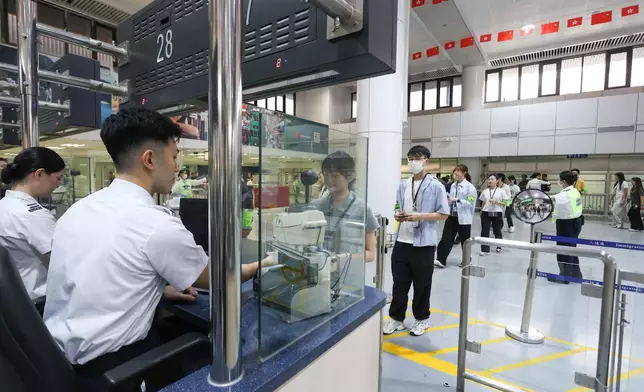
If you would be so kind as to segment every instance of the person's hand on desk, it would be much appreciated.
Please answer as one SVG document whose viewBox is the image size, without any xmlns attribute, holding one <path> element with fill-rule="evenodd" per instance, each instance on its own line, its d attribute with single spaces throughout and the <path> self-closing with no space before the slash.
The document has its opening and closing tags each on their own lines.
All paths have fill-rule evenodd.
<svg viewBox="0 0 644 392">
<path fill-rule="evenodd" d="M 169 300 L 174 301 L 179 301 L 192 302 L 196 301 L 198 293 L 192 286 L 183 292 L 176 289 L 170 285 L 167 285 L 164 290 L 164 297 Z"/>
</svg>

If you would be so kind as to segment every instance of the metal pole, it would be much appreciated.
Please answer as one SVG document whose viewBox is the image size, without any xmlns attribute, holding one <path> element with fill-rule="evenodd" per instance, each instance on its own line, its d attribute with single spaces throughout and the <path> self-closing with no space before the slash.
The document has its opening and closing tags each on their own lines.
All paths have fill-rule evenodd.
<svg viewBox="0 0 644 392">
<path fill-rule="evenodd" d="M 66 113 L 69 112 L 69 106 L 66 105 L 43 101 L 38 101 L 38 107 L 42 109 L 52 110 L 64 112 Z M 0 95 L 0 104 L 20 106 L 21 102 L 20 98 L 13 97 L 9 96 Z"/>
<path fill-rule="evenodd" d="M 377 244 L 378 246 L 376 254 L 376 274 L 374 278 L 374 281 L 376 288 L 382 290 L 384 286 L 384 266 L 386 250 L 386 234 L 387 218 L 377 214 L 377 218 L 380 225 L 377 236 Z"/>
<path fill-rule="evenodd" d="M 37 73 L 38 67 L 38 53 L 36 39 L 36 0 L 16 0 L 17 19 L 18 31 L 18 63 L 17 70 L 20 90 L 22 138 L 22 144 L 23 148 L 33 147 L 38 146 L 39 142 L 38 119 L 38 77 Z"/>
<path fill-rule="evenodd" d="M 241 107 L 242 103 L 241 72 L 241 0 L 211 0 L 209 4 L 210 28 L 209 63 L 209 116 L 211 132 L 209 138 L 209 194 L 211 313 L 211 327 L 213 360 L 208 380 L 212 384 L 220 387 L 235 384 L 242 378 L 240 332 L 240 312 L 241 266 L 240 262 L 241 228 L 241 191 L 240 187 L 241 169 Z"/>
<path fill-rule="evenodd" d="M 329 16 L 335 19 L 337 18 L 342 24 L 351 25 L 362 23 L 362 14 L 351 4 L 345 0 L 305 0 L 305 1 L 313 4 Z"/>
<path fill-rule="evenodd" d="M 620 310 L 619 335 L 619 343 L 617 365 L 616 384 L 616 392 L 619 392 L 621 388 L 621 379 L 622 359 L 624 339 L 624 331 L 625 327 L 628 322 L 625 318 L 626 302 L 626 295 L 622 292 L 621 299 L 619 305 Z"/>
<path fill-rule="evenodd" d="M 611 340 L 613 321 L 613 315 L 615 295 L 615 287 L 617 271 L 616 264 L 613 258 L 604 251 L 602 251 L 602 260 L 604 263 L 604 269 L 603 273 L 604 279 L 602 290 L 602 300 L 600 318 L 599 338 L 597 358 L 596 380 L 598 384 L 596 386 L 596 391 L 605 391 L 608 384 L 611 348 Z"/>
<path fill-rule="evenodd" d="M 37 77 L 43 80 L 82 89 L 120 96 L 127 96 L 128 92 L 127 88 L 110 84 L 102 81 L 82 78 L 44 70 L 37 70 Z M 5 63 L 0 63 L 0 70 L 12 73 L 19 73 L 17 66 Z"/>
<path fill-rule="evenodd" d="M 510 337 L 520 342 L 532 344 L 542 344 L 545 340 L 545 336 L 539 330 L 530 327 L 530 322 L 531 316 L 538 263 L 538 257 L 539 253 L 533 250 L 530 256 L 530 262 L 528 272 L 528 277 L 524 300 L 522 319 L 520 327 L 512 326 L 506 326 L 505 332 Z M 535 225 L 531 224 L 530 243 L 542 243 L 542 233 L 535 231 Z"/>
<path fill-rule="evenodd" d="M 0 128 L 17 129 L 21 127 L 20 124 L 3 122 L 0 122 Z"/>
<path fill-rule="evenodd" d="M 113 56 L 123 58 L 127 57 L 128 51 L 124 48 L 118 47 L 114 45 L 80 35 L 59 29 L 40 23 L 36 24 L 37 32 L 41 35 L 48 36 L 62 41 L 81 46 Z"/>
<path fill-rule="evenodd" d="M 617 334 L 612 333 L 611 352 L 611 359 L 609 371 L 610 377 L 615 377 L 615 366 L 617 358 Z M 617 269 L 616 276 L 616 280 L 617 284 L 616 289 L 616 299 L 621 297 L 622 282 L 621 271 Z M 617 305 L 619 306 L 614 307 L 613 321 L 613 325 L 619 325 L 621 319 L 620 316 L 620 312 L 621 306 Z M 610 389 L 612 391 L 614 391 L 615 382 L 611 382 Z"/>
<path fill-rule="evenodd" d="M 469 271 L 471 260 L 472 247 L 475 243 L 469 238 L 464 244 L 463 248 L 462 265 L 460 303 L 459 326 L 458 351 L 457 357 L 458 361 L 457 370 L 457 384 L 456 388 L 457 392 L 465 392 L 466 356 L 467 332 L 468 323 L 469 305 Z"/>
</svg>

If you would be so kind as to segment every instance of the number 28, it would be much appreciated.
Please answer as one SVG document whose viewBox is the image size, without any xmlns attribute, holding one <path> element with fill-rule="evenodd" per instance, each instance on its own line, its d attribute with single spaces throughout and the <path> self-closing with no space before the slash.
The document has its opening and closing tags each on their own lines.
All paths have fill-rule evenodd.
<svg viewBox="0 0 644 392">
<path fill-rule="evenodd" d="M 169 29 L 164 33 L 160 33 L 157 37 L 157 43 L 159 47 L 157 58 L 157 64 L 171 57 L 173 53 L 173 42 L 172 44 L 173 33 L 171 29 Z"/>
</svg>

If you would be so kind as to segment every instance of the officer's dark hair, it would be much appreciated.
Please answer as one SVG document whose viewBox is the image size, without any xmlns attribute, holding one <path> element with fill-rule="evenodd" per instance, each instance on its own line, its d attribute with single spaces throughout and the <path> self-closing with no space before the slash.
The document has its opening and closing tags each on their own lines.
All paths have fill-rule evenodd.
<svg viewBox="0 0 644 392">
<path fill-rule="evenodd" d="M 185 173 L 187 175 L 189 175 L 190 174 L 187 169 L 181 169 L 178 174 L 180 176 Z"/>
<path fill-rule="evenodd" d="M 132 109 L 123 109 L 107 118 L 102 125 L 100 136 L 117 169 L 122 170 L 128 170 L 133 168 L 135 160 L 134 153 L 148 142 L 157 143 L 165 146 L 172 140 L 178 140 L 181 134 L 181 128 L 168 118 L 155 111 L 143 108 L 134 108 Z"/>
<path fill-rule="evenodd" d="M 536 172 L 534 173 L 529 177 L 532 179 L 536 178 L 541 175 L 540 173 Z"/>
<path fill-rule="evenodd" d="M 564 182 L 569 186 L 573 185 L 575 182 L 575 174 L 571 171 L 564 171 L 560 173 L 559 178 L 560 180 Z"/>
<path fill-rule="evenodd" d="M 514 175 L 510 175 L 509 177 L 508 175 L 508 179 L 511 183 L 515 184 L 516 182 L 516 177 Z"/>
<path fill-rule="evenodd" d="M 489 179 L 491 177 L 496 177 L 494 178 L 498 180 L 497 174 L 493 173 L 489 173 L 491 174 L 488 174 L 487 178 Z"/>
<path fill-rule="evenodd" d="M 333 153 L 328 155 L 322 162 L 321 168 L 323 173 L 336 172 L 342 174 L 346 178 L 350 177 L 355 175 L 355 162 L 354 158 L 347 153 L 343 151 L 337 151 Z M 349 189 L 352 189 L 355 179 L 355 177 L 349 184 Z"/>
<path fill-rule="evenodd" d="M 28 175 L 42 169 L 48 174 L 56 173 L 65 169 L 65 161 L 54 151 L 44 147 L 33 147 L 22 150 L 14 159 L 13 162 L 8 164 L 1 172 L 1 179 L 4 184 L 9 184 L 23 181 Z"/>
<path fill-rule="evenodd" d="M 417 145 L 412 147 L 411 147 L 407 154 L 408 159 L 409 158 L 424 158 L 429 159 L 431 156 L 430 150 L 426 147 L 421 145 Z"/>
<path fill-rule="evenodd" d="M 494 176 L 496 176 L 497 180 L 501 180 L 503 182 L 505 181 L 506 177 L 504 173 L 498 173 Z"/>
<path fill-rule="evenodd" d="M 522 174 L 521 176 L 523 180 L 525 178 L 526 179 L 529 177 L 525 174 Z"/>
<path fill-rule="evenodd" d="M 642 180 L 638 177 L 634 177 L 630 180 L 635 184 L 635 188 L 640 190 L 641 192 L 644 191 L 643 185 L 642 184 Z"/>
<path fill-rule="evenodd" d="M 573 168 L 571 171 L 576 174 L 578 175 L 580 174 L 580 170 L 576 168 Z"/>
</svg>

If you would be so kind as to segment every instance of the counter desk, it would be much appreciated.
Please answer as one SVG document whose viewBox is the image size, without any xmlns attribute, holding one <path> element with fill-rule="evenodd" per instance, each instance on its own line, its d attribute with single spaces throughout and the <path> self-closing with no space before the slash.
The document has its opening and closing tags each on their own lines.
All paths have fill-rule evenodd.
<svg viewBox="0 0 644 392">
<path fill-rule="evenodd" d="M 202 368 L 164 389 L 163 392 L 295 392 L 326 392 L 330 391 L 373 392 L 378 390 L 382 331 L 381 326 L 381 312 L 386 303 L 386 296 L 382 291 L 369 287 L 365 287 L 365 298 L 349 308 L 290 324 L 284 323 L 280 327 L 263 333 L 261 347 L 282 347 L 293 341 L 290 346 L 263 361 L 259 361 L 259 307 L 257 299 L 253 297 L 251 284 L 243 284 L 241 322 L 243 378 L 239 383 L 229 387 L 215 387 L 208 383 L 209 367 Z M 209 328 L 209 296 L 201 294 L 194 304 L 163 305 L 179 317 L 205 328 Z M 311 332 L 312 325 L 322 324 Z M 306 333 L 302 339 L 296 339 Z"/>
</svg>

